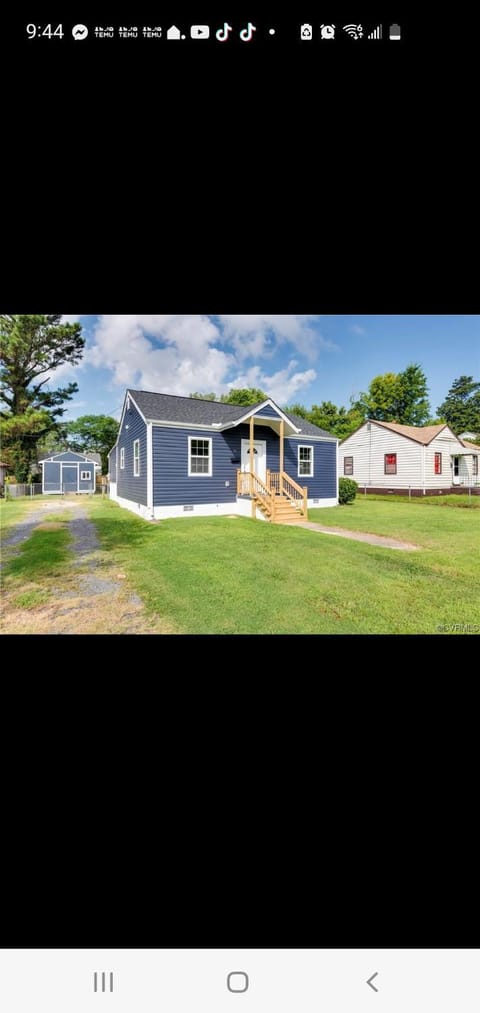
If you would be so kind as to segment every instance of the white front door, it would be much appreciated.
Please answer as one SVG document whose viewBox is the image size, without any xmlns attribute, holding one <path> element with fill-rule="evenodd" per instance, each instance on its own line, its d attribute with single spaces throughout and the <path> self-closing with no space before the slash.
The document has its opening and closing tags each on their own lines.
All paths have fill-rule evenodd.
<svg viewBox="0 0 480 1013">
<path fill-rule="evenodd" d="M 253 470 L 265 483 L 266 479 L 266 441 L 259 441 L 255 440 L 253 446 L 254 453 L 253 456 Z M 246 439 L 242 439 L 241 454 L 241 470 L 244 472 L 250 472 L 250 441 Z"/>
</svg>

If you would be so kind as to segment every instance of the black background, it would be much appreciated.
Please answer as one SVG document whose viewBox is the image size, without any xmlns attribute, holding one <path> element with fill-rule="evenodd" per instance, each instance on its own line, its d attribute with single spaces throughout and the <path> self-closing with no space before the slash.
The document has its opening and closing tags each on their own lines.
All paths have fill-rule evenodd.
<svg viewBox="0 0 480 1013">
<path fill-rule="evenodd" d="M 59 669 L 40 646 L 20 646 L 4 680 L 3 735 L 4 754 L 2 928 L 5 946 L 478 946 L 478 788 L 473 787 L 475 730 L 469 728 L 473 658 L 441 641 L 373 638 L 307 639 L 301 653 L 286 637 L 270 643 L 207 637 L 162 645 L 96 638 L 80 675 L 66 654 Z M 307 5 L 283 23 L 273 11 L 279 45 L 163 49 L 161 62 L 127 42 L 113 47 L 25 40 L 22 25 L 67 19 L 39 6 L 12 12 L 2 31 L 3 143 L 2 301 L 9 311 L 35 312 L 40 305 L 66 312 L 177 312 L 478 312 L 477 267 L 469 249 L 477 224 L 474 35 L 473 17 L 448 24 L 435 11 L 412 15 L 349 5 L 340 13 Z M 343 21 L 400 22 L 406 31 L 402 44 L 302 45 L 288 42 L 291 23 Z M 182 6 L 182 22 L 255 22 L 253 8 L 198 11 L 191 18 Z M 178 8 L 156 13 L 161 24 L 180 21 Z M 123 20 L 117 11 L 101 10 L 94 21 Z M 78 5 L 69 21 L 92 21 Z M 143 24 L 142 8 L 128 18 Z"/>
</svg>

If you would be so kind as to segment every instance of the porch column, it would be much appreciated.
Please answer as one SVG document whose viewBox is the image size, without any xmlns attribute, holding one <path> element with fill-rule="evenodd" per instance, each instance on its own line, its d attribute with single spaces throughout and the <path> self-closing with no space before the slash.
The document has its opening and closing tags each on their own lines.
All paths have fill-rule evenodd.
<svg viewBox="0 0 480 1013">
<path fill-rule="evenodd" d="M 253 498 L 253 474 L 254 452 L 254 417 L 252 414 L 250 418 L 249 440 L 250 438 L 249 453 L 249 467 L 250 477 L 249 482 L 250 486 L 251 506 L 251 515 L 254 520 L 256 516 L 255 504 Z"/>
<path fill-rule="evenodd" d="M 284 460 L 284 421 L 283 418 L 280 422 L 280 436 L 279 459 L 279 468 L 280 472 L 279 483 L 279 488 L 280 494 L 283 494 L 283 482 Z"/>
</svg>

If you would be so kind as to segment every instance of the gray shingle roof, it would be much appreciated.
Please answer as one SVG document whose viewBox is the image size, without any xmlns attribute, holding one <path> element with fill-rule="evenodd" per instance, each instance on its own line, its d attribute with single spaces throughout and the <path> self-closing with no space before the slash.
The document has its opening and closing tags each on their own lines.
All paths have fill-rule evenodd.
<svg viewBox="0 0 480 1013">
<path fill-rule="evenodd" d="M 205 425 L 233 422 L 264 402 L 262 401 L 250 406 L 241 406 L 219 402 L 129 389 L 128 391 L 147 420 L 186 423 Z M 299 429 L 301 434 L 326 437 L 337 439 L 331 434 L 300 417 L 284 412 L 286 416 Z"/>
</svg>

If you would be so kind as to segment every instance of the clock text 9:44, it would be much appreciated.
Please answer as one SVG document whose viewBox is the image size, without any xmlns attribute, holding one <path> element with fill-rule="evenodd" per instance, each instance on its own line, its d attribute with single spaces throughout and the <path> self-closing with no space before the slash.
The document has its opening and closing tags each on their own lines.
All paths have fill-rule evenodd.
<svg viewBox="0 0 480 1013">
<path fill-rule="evenodd" d="M 28 39 L 33 39 L 37 37 L 45 37 L 50 39 L 55 38 L 64 38 L 63 24 L 59 24 L 55 27 L 50 24 L 43 25 L 27 24 L 26 29 Z"/>
</svg>

